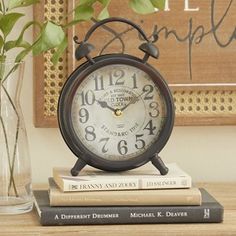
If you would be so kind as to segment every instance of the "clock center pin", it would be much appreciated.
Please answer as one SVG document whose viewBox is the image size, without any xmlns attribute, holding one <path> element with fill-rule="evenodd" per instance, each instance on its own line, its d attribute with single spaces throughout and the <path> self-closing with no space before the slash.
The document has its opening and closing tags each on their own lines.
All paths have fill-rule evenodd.
<svg viewBox="0 0 236 236">
<path fill-rule="evenodd" d="M 116 115 L 114 116 L 120 117 L 122 115 L 122 111 L 119 109 L 115 109 L 114 114 Z"/>
</svg>

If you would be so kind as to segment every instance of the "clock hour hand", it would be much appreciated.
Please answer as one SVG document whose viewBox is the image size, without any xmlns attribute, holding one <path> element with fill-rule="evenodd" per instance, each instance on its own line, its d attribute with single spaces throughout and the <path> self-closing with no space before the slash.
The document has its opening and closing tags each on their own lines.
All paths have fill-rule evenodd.
<svg viewBox="0 0 236 236">
<path fill-rule="evenodd" d="M 114 112 L 115 112 L 115 109 L 109 106 L 106 101 L 102 101 L 96 100 L 99 105 L 103 108 L 107 108 Z"/>
</svg>

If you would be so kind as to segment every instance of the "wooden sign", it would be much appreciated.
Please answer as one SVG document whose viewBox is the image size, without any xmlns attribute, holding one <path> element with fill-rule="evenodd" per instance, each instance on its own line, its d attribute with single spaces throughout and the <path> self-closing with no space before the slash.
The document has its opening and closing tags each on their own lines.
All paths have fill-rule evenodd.
<svg viewBox="0 0 236 236">
<path fill-rule="evenodd" d="M 128 1 L 120 0 L 112 1 L 110 8 L 110 16 L 118 16 L 127 18 L 139 24 L 146 32 L 149 36 L 155 30 L 159 38 L 156 44 L 159 48 L 160 52 L 160 58 L 151 62 L 163 75 L 170 84 L 186 86 L 197 85 L 209 85 L 214 86 L 223 85 L 233 87 L 236 83 L 236 68 L 235 64 L 236 58 L 236 13 L 236 2 L 232 0 L 206 0 L 202 1 L 194 0 L 166 0 L 165 10 L 146 16 L 137 15 L 128 7 Z M 123 26 L 114 24 L 97 32 L 91 41 L 97 49 L 97 54 L 104 53 L 122 51 L 125 46 L 125 52 L 133 55 L 142 56 L 138 49 L 141 42 L 136 31 L 126 25 L 122 25 Z M 91 23 L 84 23 L 75 27 L 74 34 L 79 36 L 81 40 L 91 25 Z M 74 59 L 74 54 L 70 53 L 69 66 Z M 111 28 L 114 32 L 110 32 Z"/>
<path fill-rule="evenodd" d="M 160 52 L 160 56 L 158 60 L 153 59 L 149 61 L 163 76 L 172 88 L 176 107 L 176 124 L 181 125 L 236 124 L 236 27 L 236 0 L 166 0 L 165 9 L 150 15 L 139 15 L 134 13 L 128 6 L 128 0 L 112 0 L 109 8 L 111 16 L 117 16 L 126 18 L 133 21 L 141 26 L 151 38 L 154 31 L 159 37 L 156 43 Z M 143 58 L 143 53 L 137 48 L 142 42 L 142 40 L 135 30 L 128 25 L 115 23 L 109 24 L 96 32 L 90 41 L 96 48 L 92 56 L 115 52 L 121 52 L 137 56 Z M 76 34 L 81 41 L 93 22 L 86 23 L 82 23 L 69 30 L 68 35 L 70 44 L 66 59 L 62 59 L 63 65 L 67 75 L 82 62 L 75 61 L 74 55 L 74 51 L 76 47 L 72 39 Z M 73 7 L 75 1 L 69 1 L 65 4 L 69 12 Z M 44 76 L 44 84 L 48 85 L 50 83 L 45 83 L 46 78 Z M 62 83 L 62 79 L 57 82 Z M 53 15 L 55 18 L 55 10 Z"/>
</svg>

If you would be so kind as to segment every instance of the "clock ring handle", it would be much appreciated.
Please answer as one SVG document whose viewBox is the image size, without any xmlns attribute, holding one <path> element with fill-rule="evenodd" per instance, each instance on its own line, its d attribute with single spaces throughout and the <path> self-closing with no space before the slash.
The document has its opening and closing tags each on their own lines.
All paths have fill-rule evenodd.
<svg viewBox="0 0 236 236">
<path fill-rule="evenodd" d="M 101 26 L 108 23 L 113 22 L 122 22 L 132 26 L 134 28 L 140 33 L 144 40 L 145 39 L 148 43 L 149 41 L 149 40 L 145 33 L 140 26 L 139 26 L 133 22 L 127 19 L 119 17 L 112 17 L 99 21 L 92 26 L 89 30 L 85 36 L 84 41 L 88 41 L 88 40 L 95 30 Z"/>
<path fill-rule="evenodd" d="M 93 45 L 87 42 L 92 34 L 96 31 L 96 29 L 105 24 L 112 22 L 120 22 L 125 23 L 132 26 L 133 28 L 137 30 L 146 42 L 142 43 L 139 47 L 139 49 L 145 53 L 143 60 L 145 63 L 148 59 L 150 55 L 151 56 L 157 59 L 159 56 L 159 51 L 155 45 L 154 46 L 153 41 L 150 41 L 145 33 L 142 28 L 133 22 L 127 19 L 119 17 L 111 17 L 106 19 L 105 19 L 95 23 L 87 32 L 83 41 L 79 42 L 77 36 L 74 37 L 74 40 L 79 46 L 76 51 L 75 56 L 78 61 L 84 57 L 86 57 L 90 62 L 94 63 L 93 59 L 89 56 L 89 53 L 94 49 Z M 153 40 L 156 41 L 156 40 L 157 39 Z"/>
</svg>

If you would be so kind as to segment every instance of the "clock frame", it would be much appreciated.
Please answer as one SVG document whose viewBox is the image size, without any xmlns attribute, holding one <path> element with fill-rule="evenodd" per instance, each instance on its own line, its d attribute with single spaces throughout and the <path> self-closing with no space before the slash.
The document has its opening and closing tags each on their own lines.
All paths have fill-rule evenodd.
<svg viewBox="0 0 236 236">
<path fill-rule="evenodd" d="M 151 42 L 143 43 L 140 47 L 141 50 L 145 52 L 144 58 L 140 59 L 131 55 L 121 54 L 112 54 L 104 55 L 93 58 L 89 56 L 90 51 L 93 50 L 93 45 L 87 43 L 89 37 L 96 28 L 108 22 L 115 21 L 119 21 L 130 24 L 133 26 L 146 37 L 143 31 L 133 23 L 125 19 L 119 18 L 109 18 L 98 23 L 89 30 L 84 40 L 76 50 L 76 58 L 79 59 L 86 57 L 87 61 L 78 67 L 69 77 L 64 86 L 60 95 L 58 106 L 58 120 L 60 131 L 67 145 L 78 158 L 78 159 L 71 171 L 71 175 L 77 175 L 83 167 L 87 164 L 106 171 L 122 171 L 136 168 L 150 161 L 159 170 L 162 175 L 167 174 L 168 169 L 162 161 L 158 154 L 162 149 L 164 147 L 170 136 L 174 125 L 174 104 L 170 89 L 165 81 L 157 70 L 147 63 L 149 56 L 157 58 L 158 56 L 158 51 Z M 158 87 L 164 101 L 166 112 L 166 117 L 158 138 L 141 154 L 126 160 L 108 160 L 101 157 L 90 151 L 77 136 L 73 127 L 71 113 L 73 98 L 77 89 L 84 79 L 88 78 L 89 75 L 100 68 L 111 65 L 116 65 L 118 64 L 129 65 L 135 67 L 144 72 L 151 78 L 154 84 Z"/>
</svg>

